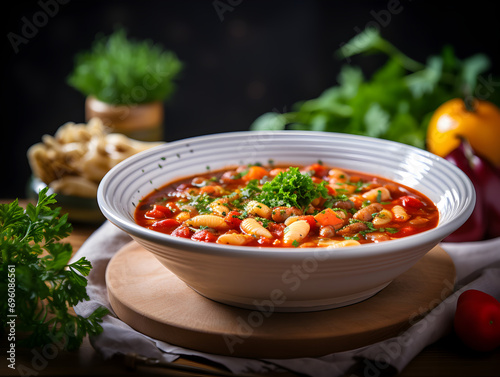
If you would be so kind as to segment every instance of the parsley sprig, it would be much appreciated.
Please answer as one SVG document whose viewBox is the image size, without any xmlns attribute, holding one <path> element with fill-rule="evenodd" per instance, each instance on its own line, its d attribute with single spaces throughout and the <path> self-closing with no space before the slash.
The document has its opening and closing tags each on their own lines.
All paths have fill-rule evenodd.
<svg viewBox="0 0 500 377">
<path fill-rule="evenodd" d="M 72 253 L 72 245 L 59 241 L 71 234 L 72 226 L 67 221 L 67 214 L 60 216 L 60 208 L 52 208 L 56 202 L 55 194 L 47 195 L 48 187 L 39 192 L 37 205 L 29 203 L 24 210 L 19 204 L 17 199 L 10 203 L 0 204 L 0 292 L 8 292 L 9 284 L 16 286 L 12 300 L 1 300 L 0 307 L 2 329 L 6 328 L 8 319 L 15 318 L 17 333 L 28 334 L 20 343 L 32 347 L 53 343 L 57 343 L 69 350 L 78 348 L 87 334 L 95 335 L 102 331 L 100 324 L 104 315 L 108 312 L 106 308 L 99 307 L 87 318 L 71 314 L 67 309 L 89 298 L 86 292 L 87 276 L 91 269 L 91 263 L 83 257 L 73 263 L 69 263 Z"/>
<path fill-rule="evenodd" d="M 258 196 L 258 200 L 271 207 L 286 206 L 291 206 L 302 209 L 306 209 L 313 200 L 320 197 L 326 198 L 329 197 L 327 188 L 325 187 L 326 181 L 316 185 L 308 174 L 302 174 L 297 167 L 290 167 L 287 171 L 281 172 L 271 181 L 266 182 L 262 187 L 260 194 Z"/>
</svg>

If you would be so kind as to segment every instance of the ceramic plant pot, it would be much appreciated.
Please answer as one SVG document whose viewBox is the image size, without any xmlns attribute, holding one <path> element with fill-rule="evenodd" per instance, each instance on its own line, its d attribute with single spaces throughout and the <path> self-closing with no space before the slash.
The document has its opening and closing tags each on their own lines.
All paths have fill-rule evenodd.
<svg viewBox="0 0 500 377">
<path fill-rule="evenodd" d="M 85 105 L 85 115 L 87 121 L 94 117 L 100 118 L 106 126 L 110 127 L 114 132 L 118 132 L 136 140 L 151 141 L 158 141 L 163 139 L 163 122 L 164 114 L 163 105 L 160 101 L 144 104 L 118 105 L 114 105 L 103 102 L 92 96 L 88 96 Z"/>
</svg>

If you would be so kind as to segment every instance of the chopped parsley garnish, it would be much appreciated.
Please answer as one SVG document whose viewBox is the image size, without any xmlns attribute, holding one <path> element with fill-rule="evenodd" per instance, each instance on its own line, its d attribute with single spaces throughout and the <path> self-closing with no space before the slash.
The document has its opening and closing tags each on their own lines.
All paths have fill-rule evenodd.
<svg viewBox="0 0 500 377">
<path fill-rule="evenodd" d="M 267 219 L 259 217 L 255 217 L 256 220 L 261 223 L 264 228 L 267 228 L 270 222 L 272 222 L 272 220 Z"/>
<path fill-rule="evenodd" d="M 300 173 L 299 169 L 295 167 L 290 167 L 287 171 L 281 172 L 271 181 L 266 182 L 262 187 L 261 191 L 257 198 L 257 200 L 271 207 L 286 206 L 292 206 L 303 210 L 306 209 L 313 200 L 320 197 L 329 198 L 328 190 L 325 186 L 327 182 L 325 181 L 320 184 L 315 184 L 309 175 Z"/>
<path fill-rule="evenodd" d="M 203 194 L 197 195 L 190 198 L 191 199 L 189 203 L 189 205 L 194 206 L 200 214 L 206 214 L 211 212 L 210 206 L 209 205 L 216 199 L 212 197 L 211 198 L 208 194 L 204 193 Z"/>
<path fill-rule="evenodd" d="M 258 180 L 254 179 L 249 181 L 246 187 L 242 188 L 240 192 L 240 197 L 243 199 L 252 199 L 254 198 L 261 193 L 261 190 L 258 185 L 259 184 Z"/>
</svg>

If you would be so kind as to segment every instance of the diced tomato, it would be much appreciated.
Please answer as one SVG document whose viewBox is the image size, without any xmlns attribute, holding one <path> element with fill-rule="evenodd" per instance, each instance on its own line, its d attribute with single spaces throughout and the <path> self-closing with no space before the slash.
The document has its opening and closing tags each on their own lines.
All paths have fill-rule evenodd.
<svg viewBox="0 0 500 377">
<path fill-rule="evenodd" d="M 173 219 L 163 219 L 165 220 L 160 220 L 155 222 L 151 225 L 151 229 L 161 232 L 166 233 L 170 233 L 181 224 L 177 220 Z"/>
<path fill-rule="evenodd" d="M 320 212 L 316 215 L 315 214 L 314 218 L 321 226 L 333 225 L 336 225 L 342 223 L 343 221 L 342 219 L 338 217 L 336 213 L 330 208 L 326 208 L 326 209 Z"/>
<path fill-rule="evenodd" d="M 328 168 L 323 165 L 318 163 L 315 163 L 310 165 L 305 168 L 306 171 L 314 171 L 314 175 L 317 177 L 321 178 L 327 175 L 329 170 Z"/>
<path fill-rule="evenodd" d="M 330 184 L 328 184 L 324 187 L 326 187 L 328 191 L 328 194 L 332 196 L 336 196 L 336 191 L 334 187 Z"/>
<path fill-rule="evenodd" d="M 262 246 L 270 246 L 272 245 L 274 240 L 264 237 L 260 237 L 257 241 L 258 244 Z"/>
<path fill-rule="evenodd" d="M 176 228 L 171 234 L 173 236 L 190 239 L 191 237 L 192 231 L 186 226 L 180 226 Z"/>
<path fill-rule="evenodd" d="M 350 197 L 349 196 L 349 200 L 354 203 L 354 208 L 359 209 L 362 207 L 364 199 L 361 195 L 354 195 Z"/>
<path fill-rule="evenodd" d="M 238 216 L 241 216 L 241 213 L 237 211 L 231 211 L 224 217 L 224 221 L 228 224 L 230 228 L 235 229 L 239 229 L 239 227 L 242 221 Z"/>
<path fill-rule="evenodd" d="M 152 209 L 145 213 L 145 217 L 155 219 L 160 219 L 168 217 L 172 215 L 172 211 L 168 208 L 164 206 L 159 204 L 155 204 L 153 208 L 154 209 Z"/>
<path fill-rule="evenodd" d="M 391 234 L 391 237 L 400 238 L 401 238 L 412 235 L 418 233 L 418 231 L 415 227 L 411 226 L 404 226 L 406 227 L 402 227 L 398 232 Z"/>
<path fill-rule="evenodd" d="M 220 181 L 225 184 L 239 185 L 243 184 L 242 181 L 241 176 L 238 172 L 234 171 L 227 171 L 221 176 Z"/>
<path fill-rule="evenodd" d="M 217 185 L 208 185 L 202 187 L 199 192 L 201 194 L 207 194 L 212 196 L 216 196 L 218 197 L 222 196 L 224 191 L 221 186 Z"/>
<path fill-rule="evenodd" d="M 398 199 L 400 200 L 400 201 L 403 206 L 408 208 L 418 209 L 422 207 L 423 207 L 424 204 L 417 198 L 410 196 L 404 196 Z"/>
<path fill-rule="evenodd" d="M 300 218 L 298 219 L 307 221 L 310 226 L 311 231 L 312 230 L 316 228 L 318 223 L 313 215 L 303 215 L 298 217 Z"/>
<path fill-rule="evenodd" d="M 255 179 L 259 180 L 263 178 L 265 176 L 269 175 L 269 172 L 264 168 L 260 166 L 251 166 L 248 170 L 248 171 L 242 178 L 247 181 L 253 180 Z"/>
<path fill-rule="evenodd" d="M 203 242 L 214 242 L 217 240 L 217 236 L 208 230 L 204 229 L 203 230 L 199 230 L 194 233 L 191 237 L 192 240 Z"/>
<path fill-rule="evenodd" d="M 276 223 L 270 222 L 267 227 L 267 230 L 276 238 L 281 238 L 283 235 L 285 227 L 286 227 L 284 223 Z"/>
</svg>

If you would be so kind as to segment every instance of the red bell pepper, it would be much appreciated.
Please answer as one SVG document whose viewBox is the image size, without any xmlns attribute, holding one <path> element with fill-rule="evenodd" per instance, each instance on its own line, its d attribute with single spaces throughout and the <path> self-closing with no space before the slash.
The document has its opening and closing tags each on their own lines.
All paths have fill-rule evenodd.
<svg viewBox="0 0 500 377">
<path fill-rule="evenodd" d="M 485 214 L 487 226 L 486 233 L 486 239 L 491 238 L 500 237 L 500 200 L 499 196 L 500 192 L 500 172 L 494 167 L 484 158 L 478 155 L 475 155 L 473 161 L 473 166 L 475 173 L 483 194 Z"/>
<path fill-rule="evenodd" d="M 447 242 L 465 242 L 478 241 L 484 239 L 487 224 L 485 216 L 484 207 L 483 191 L 481 187 L 476 174 L 472 167 L 466 151 L 466 143 L 463 141 L 459 146 L 448 155 L 445 158 L 462 170 L 470 179 L 474 187 L 476 194 L 476 201 L 474 210 L 468 220 L 459 228 L 453 233 L 443 240 Z"/>
<path fill-rule="evenodd" d="M 465 224 L 444 240 L 451 242 L 472 241 L 500 237 L 500 201 L 498 196 L 500 192 L 500 171 L 487 160 L 476 153 L 466 139 L 462 139 L 461 144 L 446 157 L 447 160 L 458 166 L 461 170 L 465 172 L 472 182 L 476 191 L 476 205 L 474 211 L 471 216 Z"/>
</svg>

